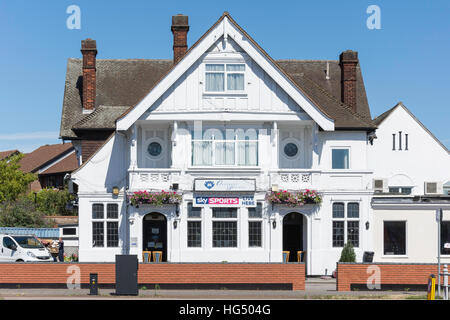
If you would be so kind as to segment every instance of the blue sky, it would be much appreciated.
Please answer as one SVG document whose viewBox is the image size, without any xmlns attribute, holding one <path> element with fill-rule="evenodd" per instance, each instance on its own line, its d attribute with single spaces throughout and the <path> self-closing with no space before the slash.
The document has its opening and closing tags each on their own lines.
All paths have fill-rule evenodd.
<svg viewBox="0 0 450 320">
<path fill-rule="evenodd" d="M 317 1 L 262 1 L 239 0 L 215 1 L 194 0 L 190 1 L 105 1 L 57 0 L 40 1 L 0 0 L 0 37 L 2 45 L 0 52 L 0 150 L 15 149 L 28 152 L 42 144 L 58 142 L 67 57 L 81 57 L 80 40 L 90 37 L 97 40 L 98 58 L 172 58 L 171 15 L 182 13 L 189 16 L 188 44 L 192 45 L 226 10 L 274 59 L 338 59 L 339 53 L 348 49 L 358 51 L 372 115 L 376 116 L 401 101 L 450 149 L 449 119 L 450 77 L 450 1 L 383 1 L 377 0 Z M 81 30 L 71 30 L 66 27 L 67 7 L 74 4 L 81 8 Z M 381 10 L 381 30 L 369 30 L 365 24 L 369 15 L 365 12 L 369 5 L 378 5 Z"/>
</svg>

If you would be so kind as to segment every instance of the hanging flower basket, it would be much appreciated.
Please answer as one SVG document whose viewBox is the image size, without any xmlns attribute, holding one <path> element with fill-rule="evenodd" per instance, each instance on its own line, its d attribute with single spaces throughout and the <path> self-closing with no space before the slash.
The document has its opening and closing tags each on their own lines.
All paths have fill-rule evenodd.
<svg viewBox="0 0 450 320">
<path fill-rule="evenodd" d="M 157 192 L 139 191 L 133 193 L 133 195 L 129 196 L 130 203 L 134 206 L 138 206 L 144 204 L 149 204 L 159 206 L 166 204 L 179 204 L 182 199 L 181 195 L 174 192 L 170 192 L 162 190 L 161 192 Z"/>
<path fill-rule="evenodd" d="M 281 190 L 276 192 L 273 191 L 267 194 L 266 199 L 269 203 L 286 205 L 290 207 L 295 207 L 302 206 L 306 204 L 320 204 L 322 201 L 322 197 L 317 191 L 313 190 L 306 189 L 305 191 L 295 192 L 290 192 L 285 190 Z"/>
</svg>

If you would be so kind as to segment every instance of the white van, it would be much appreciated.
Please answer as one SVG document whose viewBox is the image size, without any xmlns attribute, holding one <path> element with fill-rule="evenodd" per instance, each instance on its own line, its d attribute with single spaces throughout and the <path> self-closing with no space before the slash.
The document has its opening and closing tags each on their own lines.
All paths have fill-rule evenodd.
<svg viewBox="0 0 450 320">
<path fill-rule="evenodd" d="M 37 238 L 33 235 L 16 235 L 0 234 L 0 262 L 25 262 L 54 261 L 51 255 L 49 252 Z"/>
</svg>

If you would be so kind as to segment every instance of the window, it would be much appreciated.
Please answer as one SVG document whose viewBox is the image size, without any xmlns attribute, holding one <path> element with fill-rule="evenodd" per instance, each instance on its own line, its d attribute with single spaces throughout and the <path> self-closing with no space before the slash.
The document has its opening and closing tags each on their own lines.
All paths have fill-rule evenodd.
<svg viewBox="0 0 450 320">
<path fill-rule="evenodd" d="M 76 235 L 76 228 L 63 228 L 62 230 L 62 234 L 65 235 Z"/>
<path fill-rule="evenodd" d="M 349 149 L 332 149 L 332 169 L 348 169 L 349 167 Z"/>
<path fill-rule="evenodd" d="M 148 146 L 147 150 L 150 156 L 155 157 L 161 156 L 160 155 L 162 151 L 162 147 L 160 143 L 155 141 L 152 141 Z"/>
<path fill-rule="evenodd" d="M 412 187 L 389 187 L 389 193 L 406 194 L 404 195 L 411 194 L 412 190 Z"/>
<path fill-rule="evenodd" d="M 93 247 L 104 247 L 106 242 L 107 247 L 119 247 L 119 224 L 118 220 L 119 216 L 119 207 L 117 203 L 112 204 L 110 203 L 106 205 L 107 210 L 106 215 L 106 220 L 105 222 L 104 208 L 104 204 L 92 204 L 92 219 L 94 220 L 92 223 L 92 241 Z M 95 221 L 100 220 L 102 221 Z"/>
<path fill-rule="evenodd" d="M 104 217 L 104 208 L 103 204 L 93 204 L 92 211 L 92 219 L 103 219 Z"/>
<path fill-rule="evenodd" d="M 202 207 L 193 207 L 192 203 L 188 203 L 188 207 L 187 236 L 187 247 L 201 247 L 201 217 Z"/>
<path fill-rule="evenodd" d="M 104 247 L 104 222 L 93 222 L 93 247 Z"/>
<path fill-rule="evenodd" d="M 333 221 L 333 234 L 332 238 L 333 242 L 333 247 L 343 247 L 344 245 L 344 221 Z"/>
<path fill-rule="evenodd" d="M 205 64 L 205 78 L 206 82 L 205 89 L 206 92 L 232 92 L 243 91 L 245 86 L 244 82 L 245 64 Z"/>
<path fill-rule="evenodd" d="M 188 221 L 188 239 L 187 246 L 190 247 L 201 247 L 201 221 Z"/>
<path fill-rule="evenodd" d="M 284 152 L 287 157 L 291 158 L 295 157 L 298 153 L 298 147 L 295 143 L 289 142 L 284 147 Z"/>
<path fill-rule="evenodd" d="M 406 255 L 406 221 L 384 221 L 384 255 Z"/>
<path fill-rule="evenodd" d="M 213 225 L 213 247 L 237 247 L 237 208 L 213 208 Z"/>
<path fill-rule="evenodd" d="M 250 139 L 247 137 L 240 139 L 236 135 L 230 139 L 218 139 L 213 135 L 206 139 L 199 140 L 195 139 L 192 140 L 192 165 L 197 166 L 258 166 L 258 139 Z"/>
<path fill-rule="evenodd" d="M 345 203 L 341 202 L 337 202 L 332 204 L 332 216 L 333 220 L 332 229 L 332 243 L 333 247 L 343 247 L 346 241 L 351 243 L 353 247 L 359 247 L 359 214 L 359 203 L 355 202 L 351 202 L 347 203 L 347 209 L 345 212 Z"/>
<path fill-rule="evenodd" d="M 441 221 L 441 254 L 450 255 L 450 221 Z"/>
<path fill-rule="evenodd" d="M 9 237 L 5 236 L 3 239 L 3 247 L 11 249 L 10 248 L 14 245 L 15 245 L 14 241 Z"/>
<path fill-rule="evenodd" d="M 249 207 L 248 210 L 248 216 L 249 222 L 248 227 L 249 227 L 248 231 L 249 237 L 249 247 L 262 247 L 262 203 L 257 203 L 257 205 L 255 208 Z"/>
</svg>

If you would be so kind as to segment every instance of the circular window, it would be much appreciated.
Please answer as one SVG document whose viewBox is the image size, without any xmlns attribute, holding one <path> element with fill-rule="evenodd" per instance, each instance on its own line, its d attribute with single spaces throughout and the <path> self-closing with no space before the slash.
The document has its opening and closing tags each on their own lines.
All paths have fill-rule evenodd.
<svg viewBox="0 0 450 320">
<path fill-rule="evenodd" d="M 154 157 L 158 157 L 160 156 L 162 151 L 162 147 L 160 143 L 158 142 L 151 142 L 148 146 L 147 150 L 150 156 Z"/>
<path fill-rule="evenodd" d="M 296 156 L 298 153 L 298 148 L 296 144 L 291 142 L 288 142 L 284 147 L 284 152 L 286 155 L 287 156 L 291 158 Z"/>
</svg>

